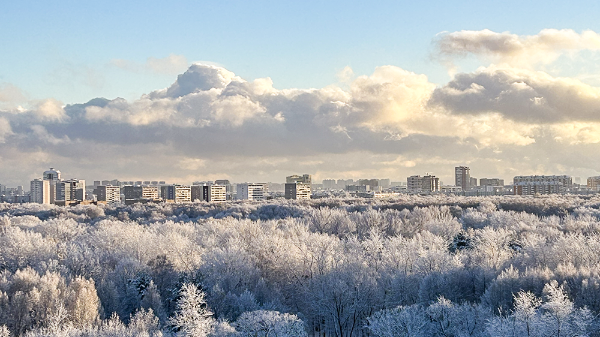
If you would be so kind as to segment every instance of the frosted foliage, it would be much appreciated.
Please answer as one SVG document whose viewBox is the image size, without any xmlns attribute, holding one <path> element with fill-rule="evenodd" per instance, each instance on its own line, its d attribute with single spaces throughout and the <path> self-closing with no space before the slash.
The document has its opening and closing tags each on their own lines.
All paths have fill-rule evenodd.
<svg viewBox="0 0 600 337">
<path fill-rule="evenodd" d="M 174 328 L 178 336 L 202 337 L 207 336 L 212 330 L 214 325 L 214 321 L 212 312 L 206 308 L 206 302 L 204 299 L 204 293 L 198 290 L 195 284 L 188 283 L 184 283 L 180 291 L 180 297 L 177 302 L 177 309 L 175 315 L 170 319 L 170 323 Z"/>
<path fill-rule="evenodd" d="M 234 324 L 239 336 L 248 337 L 266 337 L 270 336 L 287 337 L 297 337 L 308 336 L 305 330 L 303 322 L 295 315 L 273 311 L 259 310 L 243 313 Z"/>
<path fill-rule="evenodd" d="M 240 201 L 221 203 L 107 205 L 64 207 L 28 204 L 0 204 L 0 327 L 2 334 L 9 330 L 12 336 L 205 336 L 274 335 L 339 337 L 394 336 L 600 336 L 600 196 L 557 195 L 536 197 L 505 196 L 489 197 L 429 196 L 404 195 L 391 199 L 327 198 L 297 201 L 277 199 L 259 202 Z"/>
</svg>

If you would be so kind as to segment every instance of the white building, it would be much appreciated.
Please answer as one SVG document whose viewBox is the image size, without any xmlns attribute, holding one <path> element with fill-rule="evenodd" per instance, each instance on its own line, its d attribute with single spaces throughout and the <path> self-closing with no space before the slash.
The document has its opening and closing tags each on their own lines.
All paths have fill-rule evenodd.
<svg viewBox="0 0 600 337">
<path fill-rule="evenodd" d="M 533 175 L 531 176 L 515 176 L 513 182 L 514 183 L 513 192 L 516 195 L 524 195 L 547 194 L 564 193 L 569 191 L 572 187 L 572 177 L 565 175 Z"/>
<path fill-rule="evenodd" d="M 54 168 L 50 168 L 50 169 L 44 172 L 43 175 L 43 180 L 45 180 L 49 181 L 49 192 L 50 204 L 54 204 L 57 199 L 56 198 L 56 184 L 61 181 L 61 172 L 58 170 L 54 170 Z"/>
<path fill-rule="evenodd" d="M 237 200 L 246 200 L 261 201 L 266 199 L 267 185 L 266 183 L 244 183 L 240 184 L 237 184 Z"/>
<path fill-rule="evenodd" d="M 50 181 L 41 179 L 33 179 L 30 184 L 30 190 L 31 202 L 34 203 L 46 204 L 50 204 Z"/>
</svg>

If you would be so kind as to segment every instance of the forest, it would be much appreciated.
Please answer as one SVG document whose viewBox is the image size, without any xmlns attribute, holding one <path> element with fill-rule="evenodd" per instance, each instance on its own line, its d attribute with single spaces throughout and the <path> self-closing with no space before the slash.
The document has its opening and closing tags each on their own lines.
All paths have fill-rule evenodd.
<svg viewBox="0 0 600 337">
<path fill-rule="evenodd" d="M 364 337 L 369 336 L 600 336 L 600 196 L 555 195 L 530 197 L 513 196 L 479 197 L 405 195 L 394 199 L 325 198 L 304 201 L 282 200 L 211 203 L 59 206 L 35 204 L 0 204 L 0 337 L 101 336 L 278 336 Z"/>
</svg>

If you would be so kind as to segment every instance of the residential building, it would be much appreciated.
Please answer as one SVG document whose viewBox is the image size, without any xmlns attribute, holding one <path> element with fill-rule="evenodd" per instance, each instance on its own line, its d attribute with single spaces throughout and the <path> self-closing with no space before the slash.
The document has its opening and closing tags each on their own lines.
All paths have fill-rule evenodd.
<svg viewBox="0 0 600 337">
<path fill-rule="evenodd" d="M 161 187 L 161 196 L 163 200 L 177 202 L 177 203 L 182 202 L 191 202 L 191 186 L 173 185 L 166 185 Z"/>
<path fill-rule="evenodd" d="M 381 191 L 381 189 L 379 186 L 379 180 L 377 179 L 361 179 L 358 181 L 358 185 L 361 186 L 369 186 L 369 191 Z"/>
<path fill-rule="evenodd" d="M 595 176 L 593 177 L 588 177 L 587 180 L 587 188 L 592 191 L 600 191 L 600 176 Z"/>
<path fill-rule="evenodd" d="M 144 200 L 159 200 L 159 190 L 158 186 L 142 186 L 126 185 L 122 187 L 121 191 L 123 194 L 126 201 L 130 201 L 137 200 L 141 201 Z"/>
<path fill-rule="evenodd" d="M 95 188 L 94 193 L 96 195 L 97 201 L 112 202 L 120 202 L 121 198 L 121 189 L 119 186 L 105 185 L 100 185 Z"/>
<path fill-rule="evenodd" d="M 49 192 L 50 202 L 52 204 L 54 204 L 56 200 L 56 186 L 59 181 L 61 181 L 61 172 L 58 170 L 54 170 L 54 168 L 50 168 L 50 169 L 44 172 L 43 175 L 43 180 L 45 180 L 49 181 L 50 188 Z"/>
<path fill-rule="evenodd" d="M 312 180 L 311 175 L 307 174 L 305 174 L 301 176 L 297 175 L 294 175 L 286 177 L 286 183 L 302 183 L 311 185 L 312 184 Z"/>
<path fill-rule="evenodd" d="M 458 166 L 460 167 L 455 167 L 455 186 L 461 187 L 463 191 L 466 191 L 470 189 L 471 185 L 470 168 L 465 166 Z"/>
<path fill-rule="evenodd" d="M 426 192 L 424 193 L 439 192 L 440 188 L 439 178 L 429 174 L 422 177 L 418 175 L 407 177 L 407 191 L 415 193 Z"/>
<path fill-rule="evenodd" d="M 322 181 L 323 187 L 325 189 L 333 190 L 334 189 L 338 189 L 337 184 L 335 179 L 326 179 Z"/>
<path fill-rule="evenodd" d="M 478 185 L 478 179 L 474 177 L 470 177 L 470 182 L 469 187 L 472 189 L 477 187 Z"/>
<path fill-rule="evenodd" d="M 211 184 L 213 185 L 203 186 L 202 185 L 203 191 L 203 200 L 210 202 L 224 202 L 228 199 L 227 198 L 226 186 L 222 185 Z"/>
<path fill-rule="evenodd" d="M 237 200 L 248 200 L 261 201 L 266 199 L 267 184 L 263 183 L 243 183 L 241 184 L 237 184 Z"/>
<path fill-rule="evenodd" d="M 568 192 L 572 187 L 572 177 L 565 175 L 534 175 L 530 176 L 515 176 L 513 181 L 514 185 L 513 190 L 513 194 L 518 195 L 552 194 Z"/>
<path fill-rule="evenodd" d="M 480 182 L 479 185 L 482 186 L 504 186 L 504 179 L 496 178 L 482 178 L 478 181 Z"/>
<path fill-rule="evenodd" d="M 30 184 L 30 198 L 31 202 L 35 203 L 44 204 L 50 204 L 50 181 L 41 179 L 33 179 Z"/>
<path fill-rule="evenodd" d="M 311 187 L 310 183 L 303 183 L 300 182 L 296 183 L 285 183 L 285 199 L 294 199 L 298 200 L 303 199 L 311 199 Z"/>
</svg>

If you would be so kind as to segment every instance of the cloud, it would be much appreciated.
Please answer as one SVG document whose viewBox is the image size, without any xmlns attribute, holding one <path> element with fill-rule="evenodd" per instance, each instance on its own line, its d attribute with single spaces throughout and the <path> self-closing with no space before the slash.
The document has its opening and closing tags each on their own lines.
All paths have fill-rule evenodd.
<svg viewBox="0 0 600 337">
<path fill-rule="evenodd" d="M 167 88 L 152 91 L 136 100 L 95 98 L 84 104 L 63 105 L 55 100 L 39 101 L 29 109 L 0 111 L 0 157 L 20 155 L 24 158 L 23 170 L 28 177 L 52 164 L 70 175 L 90 179 L 166 180 L 184 183 L 221 175 L 236 181 L 281 181 L 287 174 L 308 172 L 316 174 L 314 179 L 352 177 L 388 177 L 397 182 L 409 175 L 433 172 L 450 182 L 454 165 L 467 163 L 487 176 L 525 174 L 537 170 L 556 173 L 589 172 L 600 165 L 600 159 L 589 158 L 584 161 L 575 155 L 600 151 L 600 120 L 596 117 L 597 89 L 573 79 L 553 77 L 542 72 L 495 66 L 460 74 L 447 84 L 437 88 L 426 76 L 392 66 L 377 67 L 372 74 L 355 77 L 345 89 L 335 84 L 318 89 L 275 89 L 270 77 L 248 81 L 219 66 L 194 63 Z M 0 161 L 0 170 L 16 163 Z M 44 152 L 43 160 L 30 158 L 38 154 Z"/>
<path fill-rule="evenodd" d="M 553 62 L 562 54 L 568 52 L 575 52 L 583 50 L 600 50 L 600 35 L 593 31 L 589 30 L 578 33 L 570 29 L 545 29 L 534 35 L 518 35 L 507 32 L 498 33 L 485 29 L 478 31 L 464 30 L 456 32 L 439 34 L 434 41 L 435 49 L 435 57 L 452 66 L 454 58 L 461 58 L 471 55 L 490 60 L 495 63 L 506 63 L 523 67 L 538 64 L 547 64 Z"/>
<path fill-rule="evenodd" d="M 600 121 L 600 88 L 590 86 L 575 79 L 553 77 L 543 72 L 512 68 L 491 66 L 486 68 L 482 68 L 472 73 L 457 74 L 454 79 L 445 85 L 436 89 L 431 98 L 430 105 L 445 108 L 458 115 L 481 115 L 491 113 L 498 113 L 504 117 L 513 121 L 527 123 L 546 124 L 573 121 Z"/>
</svg>

